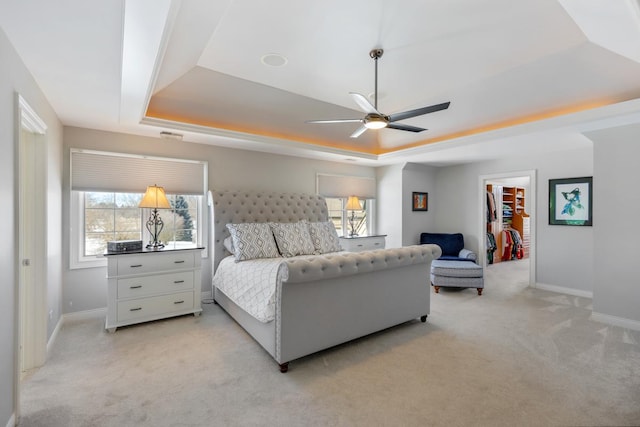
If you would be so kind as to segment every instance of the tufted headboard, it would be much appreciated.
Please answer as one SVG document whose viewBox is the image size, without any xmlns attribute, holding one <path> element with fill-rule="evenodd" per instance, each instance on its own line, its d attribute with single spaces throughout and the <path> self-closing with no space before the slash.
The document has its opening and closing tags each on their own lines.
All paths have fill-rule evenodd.
<svg viewBox="0 0 640 427">
<path fill-rule="evenodd" d="M 212 263 L 212 272 L 214 272 L 222 259 L 229 254 L 223 246 L 224 239 L 230 235 L 226 227 L 226 223 L 277 222 L 295 222 L 305 219 L 311 222 L 321 222 L 328 221 L 328 212 L 325 199 L 319 195 L 258 192 L 247 191 L 211 190 L 212 196 L 211 221 L 213 258 Z"/>
</svg>

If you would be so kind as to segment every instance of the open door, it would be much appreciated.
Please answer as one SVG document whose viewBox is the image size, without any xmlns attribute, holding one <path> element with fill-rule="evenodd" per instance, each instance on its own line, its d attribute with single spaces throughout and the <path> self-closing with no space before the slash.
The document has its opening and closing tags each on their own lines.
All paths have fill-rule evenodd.
<svg viewBox="0 0 640 427">
<path fill-rule="evenodd" d="M 46 126 L 21 96 L 17 94 L 17 103 L 18 119 L 16 128 L 18 161 L 18 257 L 19 267 L 17 297 L 17 334 L 15 378 L 16 390 L 16 415 L 19 420 L 19 400 L 20 384 L 24 373 L 31 369 L 43 365 L 46 359 L 47 327 L 47 286 L 46 273 L 47 269 L 46 188 L 47 165 Z"/>
</svg>

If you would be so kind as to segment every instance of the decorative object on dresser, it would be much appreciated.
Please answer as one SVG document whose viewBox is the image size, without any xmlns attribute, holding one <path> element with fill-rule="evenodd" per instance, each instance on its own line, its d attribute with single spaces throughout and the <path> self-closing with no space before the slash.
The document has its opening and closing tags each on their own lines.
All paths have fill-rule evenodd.
<svg viewBox="0 0 640 427">
<path fill-rule="evenodd" d="M 347 201 L 346 210 L 351 212 L 351 216 L 349 217 L 349 221 L 350 229 L 349 236 L 353 237 L 358 235 L 356 231 L 357 230 L 356 221 L 355 211 L 361 211 L 362 209 L 360 202 L 357 196 L 349 196 Z"/>
<path fill-rule="evenodd" d="M 121 240 L 117 241 L 107 241 L 107 249 L 108 253 L 133 252 L 138 252 L 142 250 L 142 240 Z"/>
<path fill-rule="evenodd" d="M 165 193 L 164 188 L 154 185 L 152 186 L 148 186 L 144 195 L 139 205 L 140 208 L 152 208 L 152 213 L 149 219 L 146 223 L 146 227 L 152 237 L 152 239 L 146 247 L 149 248 L 160 249 L 165 246 L 158 240 L 160 232 L 163 230 L 164 224 L 158 212 L 158 209 L 171 209 L 171 205 L 167 199 Z"/>
<path fill-rule="evenodd" d="M 424 192 L 412 192 L 412 211 L 428 211 L 428 193 Z"/>
<path fill-rule="evenodd" d="M 369 250 L 381 249 L 385 249 L 385 239 L 386 235 L 374 235 L 370 236 L 364 236 L 342 237 L 340 239 L 340 243 L 344 251 L 357 252 Z"/>
<path fill-rule="evenodd" d="M 593 200 L 592 177 L 583 177 L 579 178 L 555 179 L 549 180 L 549 225 L 592 226 L 593 222 L 592 208 Z"/>
<path fill-rule="evenodd" d="M 105 329 L 114 333 L 117 327 L 186 314 L 201 315 L 201 248 L 190 249 L 142 250 L 136 253 L 107 253 L 108 265 L 107 271 L 108 289 L 107 313 Z"/>
</svg>

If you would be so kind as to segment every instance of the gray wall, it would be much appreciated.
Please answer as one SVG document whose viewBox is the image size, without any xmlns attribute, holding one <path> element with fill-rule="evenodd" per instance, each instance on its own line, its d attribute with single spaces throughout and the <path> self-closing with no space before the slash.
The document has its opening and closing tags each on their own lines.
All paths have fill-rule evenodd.
<svg viewBox="0 0 640 427">
<path fill-rule="evenodd" d="M 589 133 L 585 135 L 594 141 L 594 236 L 595 246 L 599 248 L 598 257 L 594 265 L 595 286 L 594 284 L 593 311 L 615 318 L 629 319 L 636 322 L 636 327 L 640 325 L 640 282 L 637 272 L 638 216 L 640 209 L 640 193 L 637 188 L 638 184 L 638 158 L 640 158 L 640 145 L 637 140 L 640 133 L 640 125 L 632 125 Z"/>
<path fill-rule="evenodd" d="M 484 249 L 484 235 L 479 236 L 478 216 L 484 214 L 478 193 L 479 192 L 479 176 L 537 169 L 537 212 L 527 211 L 531 215 L 537 215 L 536 253 L 537 261 L 536 277 L 538 283 L 574 289 L 580 291 L 593 292 L 593 276 L 594 252 L 593 227 L 548 226 L 548 179 L 587 176 L 593 175 L 593 149 L 588 147 L 583 149 L 523 156 L 507 159 L 442 168 L 437 172 L 437 199 L 432 205 L 436 212 L 437 232 L 462 232 L 465 237 L 465 246 L 477 252 Z M 562 140 L 558 140 L 558 145 L 562 145 Z"/>
<path fill-rule="evenodd" d="M 403 219 L 402 206 L 402 198 L 403 194 L 401 190 L 403 185 L 403 164 L 380 167 L 376 168 L 377 190 L 377 199 L 376 232 L 380 234 L 386 234 L 386 247 L 391 248 L 402 247 L 402 223 Z"/>
<path fill-rule="evenodd" d="M 434 207 L 438 202 L 438 197 L 436 187 L 436 175 L 439 168 L 413 163 L 406 163 L 403 169 L 402 178 L 402 240 L 403 246 L 418 244 L 420 233 L 433 231 L 436 226 L 435 221 L 436 217 Z M 412 192 L 428 192 L 428 211 L 412 211 Z"/>
<path fill-rule="evenodd" d="M 53 110 L 8 40 L 4 32 L 0 28 L 0 148 L 2 152 L 0 159 L 0 196 L 9 204 L 2 212 L 2 220 L 0 224 L 0 271 L 2 271 L 3 283 L 0 287 L 0 357 L 0 425 L 6 426 L 12 415 L 15 404 L 14 387 L 14 364 L 16 317 L 16 301 L 18 255 L 17 250 L 17 208 L 18 187 L 16 163 L 16 144 L 15 125 L 17 114 L 15 103 L 16 92 L 21 94 L 24 98 L 48 126 L 47 141 L 48 170 L 47 199 L 48 230 L 47 241 L 47 273 L 48 309 L 53 310 L 54 315 L 48 324 L 49 337 L 60 317 L 61 261 L 60 199 L 61 195 L 61 169 L 60 156 L 62 144 L 62 128 Z"/>
<path fill-rule="evenodd" d="M 303 193 L 316 193 L 316 173 L 353 175 L 371 177 L 375 176 L 374 168 L 347 163 L 342 163 L 305 159 L 295 157 L 232 149 L 165 139 L 143 137 L 71 127 L 64 127 L 64 161 L 63 226 L 64 280 L 63 301 L 65 313 L 101 308 L 106 305 L 106 267 L 69 270 L 69 201 L 70 197 L 69 174 L 69 148 L 80 148 L 138 154 L 152 154 L 160 156 L 190 159 L 205 160 L 209 162 L 209 188 L 224 189 L 246 189 Z M 211 267 L 209 259 L 204 259 L 203 263 L 202 286 L 203 291 L 211 291 Z"/>
</svg>

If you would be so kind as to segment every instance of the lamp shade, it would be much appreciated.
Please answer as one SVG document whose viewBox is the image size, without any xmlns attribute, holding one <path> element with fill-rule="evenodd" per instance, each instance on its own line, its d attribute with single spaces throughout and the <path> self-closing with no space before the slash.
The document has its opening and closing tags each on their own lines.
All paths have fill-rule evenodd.
<svg viewBox="0 0 640 427">
<path fill-rule="evenodd" d="M 152 186 L 148 186 L 144 195 L 139 205 L 140 208 L 167 209 L 171 209 L 170 203 L 166 197 L 164 189 L 165 188 L 154 185 Z"/>
<path fill-rule="evenodd" d="M 347 202 L 346 210 L 362 210 L 362 208 L 359 200 L 357 196 L 349 196 Z"/>
</svg>

